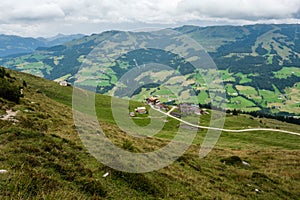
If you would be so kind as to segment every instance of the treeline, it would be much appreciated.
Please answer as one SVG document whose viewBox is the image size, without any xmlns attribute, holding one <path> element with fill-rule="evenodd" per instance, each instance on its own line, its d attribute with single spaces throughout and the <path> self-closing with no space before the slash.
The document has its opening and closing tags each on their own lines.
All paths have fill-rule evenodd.
<svg viewBox="0 0 300 200">
<path fill-rule="evenodd" d="M 300 39 L 299 34 L 300 36 L 298 25 L 290 25 L 286 27 L 281 27 L 280 30 L 275 31 L 274 33 L 278 33 L 287 36 L 285 39 L 286 42 L 292 42 L 295 44 L 290 46 L 293 50 L 293 51 L 300 53 Z"/>
<path fill-rule="evenodd" d="M 195 67 L 190 63 L 185 60 L 184 58 L 179 56 L 179 55 L 161 49 L 157 49 L 150 48 L 146 49 L 142 49 L 134 50 L 121 57 L 116 60 L 117 61 L 116 65 L 112 68 L 116 74 L 118 78 L 122 76 L 124 73 L 119 65 L 119 63 L 128 63 L 129 67 L 125 70 L 128 71 L 136 66 L 137 63 L 140 66 L 148 64 L 155 63 L 171 67 L 172 69 L 177 70 L 179 71 L 181 75 L 187 75 L 192 73 L 195 71 Z"/>
<path fill-rule="evenodd" d="M 217 50 L 217 52 L 211 54 L 215 60 L 216 57 L 217 58 L 222 57 L 234 52 L 235 53 L 252 53 L 252 48 L 255 44 L 259 36 L 269 31 L 270 30 L 272 30 L 272 27 L 270 26 L 257 25 L 252 27 L 250 25 L 248 28 L 249 34 L 241 38 L 237 38 L 237 40 L 232 42 L 228 42 L 227 44 L 220 46 Z"/>
<path fill-rule="evenodd" d="M 281 112 L 277 114 L 269 113 L 271 112 L 267 109 L 262 110 L 258 111 L 250 111 L 252 112 L 243 111 L 235 109 L 231 110 L 218 107 L 214 106 L 210 103 L 206 104 L 199 104 L 199 108 L 203 108 L 221 111 L 230 114 L 230 113 L 234 115 L 245 114 L 250 115 L 254 117 L 263 118 L 273 119 L 284 122 L 300 125 L 300 118 L 297 118 L 288 113 Z"/>
<path fill-rule="evenodd" d="M 255 57 L 251 56 L 246 56 L 243 58 L 239 58 L 236 56 L 230 57 L 225 57 L 217 58 L 215 61 L 219 69 L 223 70 L 228 69 L 230 73 L 235 73 L 233 74 L 241 73 L 246 75 L 249 74 L 256 74 L 256 76 L 251 76 L 252 81 L 242 84 L 244 85 L 251 86 L 259 90 L 265 89 L 266 90 L 274 91 L 273 84 L 283 93 L 287 87 L 293 87 L 294 83 L 300 82 L 300 77 L 293 74 L 291 76 L 284 79 L 276 78 L 273 72 L 281 70 L 283 68 L 279 64 L 280 57 L 277 55 L 273 57 L 272 63 L 267 63 L 267 58 L 260 56 Z M 284 62 L 292 62 L 293 64 L 288 63 L 284 63 L 284 66 L 288 66 L 299 67 L 300 65 L 300 59 L 291 57 L 289 61 Z M 242 80 L 238 77 L 236 77 L 237 81 L 235 84 Z"/>
<path fill-rule="evenodd" d="M 241 113 L 250 115 L 254 117 L 264 118 L 275 119 L 279 121 L 295 124 L 300 125 L 300 119 L 298 118 L 293 117 L 295 116 L 290 116 L 290 113 L 282 113 L 276 114 L 266 113 L 262 111 L 255 111 L 251 112 L 241 112 Z"/>
</svg>

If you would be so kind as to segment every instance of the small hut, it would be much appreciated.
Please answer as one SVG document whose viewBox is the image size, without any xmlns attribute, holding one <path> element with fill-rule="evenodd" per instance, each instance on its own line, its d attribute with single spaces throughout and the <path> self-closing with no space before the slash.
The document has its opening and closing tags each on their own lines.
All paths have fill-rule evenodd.
<svg viewBox="0 0 300 200">
<path fill-rule="evenodd" d="M 146 114 L 147 113 L 147 109 L 144 107 L 138 107 L 135 109 L 135 113 L 136 112 L 140 114 Z"/>
</svg>

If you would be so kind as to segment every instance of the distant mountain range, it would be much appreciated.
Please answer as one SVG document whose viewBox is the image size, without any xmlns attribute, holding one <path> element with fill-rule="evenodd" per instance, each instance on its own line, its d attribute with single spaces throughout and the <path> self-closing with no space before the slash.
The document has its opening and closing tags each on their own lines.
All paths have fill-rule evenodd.
<svg viewBox="0 0 300 200">
<path fill-rule="evenodd" d="M 12 35 L 2 35 L 4 34 L 0 35 L 0 57 L 4 57 L 14 55 L 30 53 L 34 52 L 38 47 L 49 47 L 58 45 L 77 39 L 81 38 L 85 35 L 80 34 L 68 35 L 59 34 L 56 36 L 49 38 L 43 38 L 41 37 L 37 38 L 27 37 L 23 37 Z"/>
<path fill-rule="evenodd" d="M 174 29 L 192 38 L 204 47 L 215 62 L 221 74 L 225 89 L 227 108 L 243 110 L 247 112 L 260 111 L 292 115 L 300 114 L 300 25 L 291 25 L 284 24 L 280 25 L 219 26 L 211 27 L 184 26 Z M 97 92 L 105 94 L 111 94 L 113 88 L 121 76 L 138 64 L 143 65 L 154 61 L 171 67 L 181 73 L 189 82 L 200 99 L 201 104 L 209 104 L 210 99 L 225 91 L 211 91 L 206 87 L 202 77 L 191 69 L 188 63 L 168 51 L 172 46 L 166 45 L 164 49 L 158 50 L 141 48 L 142 45 L 150 43 L 154 38 L 163 44 L 166 38 L 160 38 L 150 33 L 145 32 L 128 34 L 121 31 L 108 31 L 102 33 L 83 37 L 55 46 L 43 48 L 38 48 L 35 52 L 24 55 L 2 58 L 0 63 L 6 67 L 40 76 L 52 80 L 66 79 L 71 82 L 77 80 L 76 74 L 80 71 L 80 67 L 86 58 L 95 47 L 99 46 L 104 49 L 107 55 L 118 57 L 120 52 L 115 49 L 120 49 L 125 45 L 130 45 L 134 47 L 132 52 L 121 56 L 115 61 L 104 61 L 101 53 L 96 63 L 90 63 L 96 70 L 81 72 L 81 84 L 88 89 L 97 88 Z M 154 95 L 167 99 L 172 99 L 171 92 L 161 88 L 155 88 L 155 84 L 138 89 L 133 98 L 139 99 L 143 96 Z M 18 46 L 16 41 L 14 48 L 21 49 L 25 47 L 33 49 L 41 44 L 41 39 L 30 48 L 30 39 Z M 209 76 L 212 71 L 203 69 L 200 73 L 204 76 Z M 155 76 L 177 76 L 176 74 L 168 75 L 164 72 Z M 101 77 L 100 83 L 95 81 L 94 76 Z M 178 94 L 188 95 L 182 90 Z M 180 48 L 186 48 L 180 44 L 176 44 Z M 170 87 L 174 83 L 168 82 Z M 189 53 L 187 48 L 185 52 Z"/>
</svg>

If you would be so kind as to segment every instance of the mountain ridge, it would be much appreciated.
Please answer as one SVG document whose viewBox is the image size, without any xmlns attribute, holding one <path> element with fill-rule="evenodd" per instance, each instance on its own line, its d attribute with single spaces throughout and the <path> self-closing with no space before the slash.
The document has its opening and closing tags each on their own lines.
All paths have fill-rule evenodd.
<svg viewBox="0 0 300 200">
<path fill-rule="evenodd" d="M 67 35 L 59 34 L 56 36 L 48 38 L 38 37 L 39 38 L 29 37 L 24 37 L 15 35 L 11 35 L 1 34 L 0 37 L 0 57 L 15 56 L 15 55 L 32 53 L 33 52 L 39 47 L 49 47 L 58 45 L 74 40 L 74 39 L 78 39 L 84 36 L 83 34 L 77 34 Z"/>
<path fill-rule="evenodd" d="M 228 109 L 236 109 L 243 110 L 248 112 L 260 110 L 273 113 L 283 113 L 300 114 L 300 97 L 297 93 L 300 84 L 300 41 L 299 31 L 300 25 L 294 24 L 290 25 L 286 24 L 272 24 L 270 25 L 262 24 L 257 25 L 237 26 L 218 26 L 208 27 L 186 26 L 179 27 L 174 29 L 187 35 L 204 47 L 216 64 L 225 86 Z M 66 79 L 73 83 L 76 79 L 75 75 L 79 73 L 82 63 L 92 50 L 99 45 L 106 43 L 108 48 L 112 45 L 115 45 L 116 49 L 121 48 L 124 43 L 133 44 L 132 37 L 138 40 L 137 46 L 141 44 L 143 39 L 146 42 L 150 42 L 149 38 L 156 38 L 150 33 L 130 33 L 132 38 L 130 40 L 125 31 L 107 31 L 99 34 L 95 34 L 57 46 L 40 49 L 34 53 L 14 58 L 7 59 L 3 59 L 1 63 L 9 68 L 30 73 L 53 80 Z M 139 59 L 139 57 L 147 58 L 147 54 L 151 54 L 153 59 L 158 61 L 160 56 L 158 54 L 164 52 L 154 51 L 145 52 L 141 48 L 140 52 L 132 52 L 119 60 L 120 64 L 114 62 L 104 64 L 111 66 L 102 70 L 103 74 L 97 71 L 97 75 L 103 77 L 102 84 L 96 86 L 93 82 L 93 76 L 91 72 L 86 73 L 83 84 L 88 88 L 98 87 L 100 93 L 110 93 L 116 82 L 119 78 L 118 74 L 124 73 L 129 69 L 134 68 L 136 63 L 132 62 L 134 55 L 140 66 L 147 63 L 143 60 Z M 201 102 L 201 104 L 209 103 L 209 94 L 207 89 L 198 77 L 200 82 L 194 81 L 192 86 L 197 94 L 206 99 Z M 164 60 L 162 64 L 170 65 L 172 58 L 168 58 L 168 53 L 164 53 Z M 119 55 L 110 48 L 110 55 Z M 200 73 L 204 76 L 210 72 L 204 71 Z M 151 90 L 155 95 L 154 87 Z"/>
</svg>

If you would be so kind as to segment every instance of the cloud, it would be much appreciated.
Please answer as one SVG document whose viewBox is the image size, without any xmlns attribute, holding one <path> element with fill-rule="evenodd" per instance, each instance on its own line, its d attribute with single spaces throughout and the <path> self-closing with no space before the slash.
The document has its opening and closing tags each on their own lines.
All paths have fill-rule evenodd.
<svg viewBox="0 0 300 200">
<path fill-rule="evenodd" d="M 13 33 L 21 35 L 52 35 L 58 32 L 68 33 L 77 32 L 89 33 L 94 32 L 98 32 L 109 29 L 123 29 L 140 26 L 175 26 L 189 23 L 210 25 L 221 24 L 245 24 L 261 22 L 292 23 L 299 23 L 300 13 L 300 0 L 194 0 L 95 0 L 25 0 L 21 1 L 17 0 L 2 0 L 0 4 L 0 33 Z"/>
<path fill-rule="evenodd" d="M 17 1 L 8 1 L 4 0 L 4 1 L 0 3 L 1 14 L 1 18 L 9 22 L 13 23 L 19 21 L 35 21 L 50 20 L 54 20 L 58 18 L 63 18 L 65 15 L 62 9 L 56 4 L 49 2 L 38 1 L 38 0 L 21 1 L 15 2 Z"/>
<path fill-rule="evenodd" d="M 290 18 L 297 15 L 300 11 L 300 1 L 296 0 L 238 0 L 199 0 L 182 0 L 178 6 L 178 10 L 184 15 L 190 13 L 190 17 L 196 19 L 200 19 L 205 17 L 216 18 L 238 19 L 241 20 L 249 20 L 274 19 L 283 19 Z"/>
<path fill-rule="evenodd" d="M 57 5 L 51 4 L 45 4 L 43 5 L 38 5 L 34 7 L 24 7 L 20 9 L 18 9 L 14 11 L 12 17 L 11 15 L 11 19 L 16 20 L 36 20 L 38 21 L 43 20 L 47 20 L 51 19 L 51 20 L 64 17 L 64 13 Z"/>
<path fill-rule="evenodd" d="M 61 1 L 58 3 L 64 11 L 69 19 L 80 19 L 83 15 L 87 19 L 94 21 L 117 23 L 124 22 L 145 22 L 149 23 L 156 22 L 162 22 L 171 17 L 172 17 L 169 12 L 171 10 L 176 10 L 177 4 L 180 0 L 126 0 L 128 1 L 120 0 L 110 0 L 94 1 L 96 0 L 80 1 L 80 2 L 67 0 L 68 1 Z"/>
</svg>

